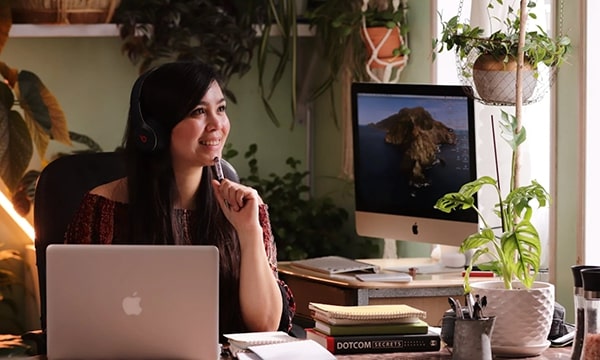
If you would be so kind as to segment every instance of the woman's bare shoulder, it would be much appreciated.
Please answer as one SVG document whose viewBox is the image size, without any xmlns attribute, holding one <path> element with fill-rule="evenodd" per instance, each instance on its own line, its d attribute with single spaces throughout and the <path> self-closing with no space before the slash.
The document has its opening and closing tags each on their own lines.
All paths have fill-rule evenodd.
<svg viewBox="0 0 600 360">
<path fill-rule="evenodd" d="M 117 202 L 126 203 L 128 202 L 127 183 L 127 178 L 121 178 L 111 182 L 100 185 L 96 187 L 90 191 L 91 194 L 98 195 L 110 200 Z"/>
</svg>

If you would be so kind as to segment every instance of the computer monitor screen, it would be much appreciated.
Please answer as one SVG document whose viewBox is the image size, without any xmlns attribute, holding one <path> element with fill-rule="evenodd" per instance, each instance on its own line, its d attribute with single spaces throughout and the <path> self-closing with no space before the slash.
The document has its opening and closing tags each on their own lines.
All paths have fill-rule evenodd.
<svg viewBox="0 0 600 360">
<path fill-rule="evenodd" d="M 372 237 L 457 246 L 469 235 L 478 230 L 478 219 L 474 210 L 462 210 L 446 213 L 434 208 L 436 201 L 447 193 L 457 191 L 465 183 L 476 179 L 474 103 L 462 86 L 409 84 L 353 83 L 351 90 L 351 103 L 352 107 L 356 220 L 356 230 L 359 235 Z"/>
</svg>

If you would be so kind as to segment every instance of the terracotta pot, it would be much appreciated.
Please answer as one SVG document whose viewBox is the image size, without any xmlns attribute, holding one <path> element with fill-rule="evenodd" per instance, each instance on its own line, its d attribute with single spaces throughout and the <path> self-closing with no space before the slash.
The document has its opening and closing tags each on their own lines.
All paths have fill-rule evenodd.
<svg viewBox="0 0 600 360">
<path fill-rule="evenodd" d="M 535 356 L 540 354 L 549 347 L 550 343 L 547 339 L 553 319 L 554 305 L 554 285 L 544 282 L 535 282 L 531 288 L 527 290 L 520 282 L 514 282 L 511 290 L 505 289 L 502 281 L 471 282 L 472 293 L 487 297 L 487 306 L 484 310 L 484 316 L 496 316 L 494 328 L 491 339 L 492 351 L 496 356 L 515 357 Z"/>
<path fill-rule="evenodd" d="M 398 28 L 389 29 L 385 27 L 369 27 L 361 29 L 361 35 L 367 51 L 367 59 L 370 59 L 374 50 L 381 44 L 385 37 L 389 31 L 389 35 L 385 40 L 381 47 L 376 54 L 379 60 L 385 63 L 391 63 L 400 60 L 404 56 L 394 56 L 394 50 L 400 48 L 403 43 L 403 39 L 400 33 L 400 29 Z M 371 64 L 371 68 L 384 67 L 386 64 L 381 64 L 374 60 Z M 368 42 L 367 38 L 371 41 L 372 45 Z"/>
<path fill-rule="evenodd" d="M 516 99 L 516 92 L 515 88 L 516 80 L 516 72 L 517 64 L 516 59 L 511 60 L 506 63 L 493 57 L 492 55 L 484 54 L 478 57 L 473 65 L 473 77 L 475 88 L 480 98 L 486 102 L 506 104 L 514 104 Z M 536 86 L 536 78 L 530 64 L 525 63 L 523 70 L 523 101 L 527 101 L 533 94 Z"/>
</svg>

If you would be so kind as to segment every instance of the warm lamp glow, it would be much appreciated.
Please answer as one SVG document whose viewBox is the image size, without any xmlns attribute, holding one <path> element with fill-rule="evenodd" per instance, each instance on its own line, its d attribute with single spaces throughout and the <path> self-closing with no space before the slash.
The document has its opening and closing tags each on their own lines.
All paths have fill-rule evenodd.
<svg viewBox="0 0 600 360">
<path fill-rule="evenodd" d="M 13 220 L 24 232 L 32 241 L 33 244 L 35 237 L 35 232 L 33 226 L 24 218 L 17 213 L 14 209 L 12 202 L 5 196 L 4 192 L 0 191 L 0 205 L 10 216 Z"/>
</svg>

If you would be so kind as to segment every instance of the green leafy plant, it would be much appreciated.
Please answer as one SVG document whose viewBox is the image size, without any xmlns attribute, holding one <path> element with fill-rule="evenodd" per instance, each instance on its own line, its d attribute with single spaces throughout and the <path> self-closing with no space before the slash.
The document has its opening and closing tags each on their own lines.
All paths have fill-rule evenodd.
<svg viewBox="0 0 600 360">
<path fill-rule="evenodd" d="M 175 59 L 182 60 L 199 60 L 214 65 L 226 82 L 234 75 L 242 76 L 250 70 L 257 34 L 252 25 L 253 13 L 237 12 L 231 2 L 196 0 L 122 0 L 115 11 L 113 21 L 119 25 L 120 37 L 123 41 L 122 51 L 126 54 L 133 64 L 139 65 L 140 73 L 162 61 Z M 225 88 L 226 95 L 235 103 L 235 95 Z"/>
<path fill-rule="evenodd" d="M 17 251 L 13 250 L 2 249 L 0 252 L 0 305 L 2 305 L 2 312 L 0 312 L 0 319 L 2 319 L 2 323 L 9 328 L 17 329 L 21 328 L 15 315 L 18 311 L 18 305 L 10 296 L 15 286 L 22 283 L 19 278 L 10 268 L 10 263 L 18 262 L 22 262 L 22 258 Z M 4 331 L 6 331 L 7 327 L 3 327 Z M 0 244 L 1 247 L 4 244 Z"/>
<path fill-rule="evenodd" d="M 0 177 L 11 194 L 15 193 L 24 174 L 31 162 L 35 147 L 40 158 L 45 159 L 46 151 L 50 141 L 56 141 L 71 146 L 71 139 L 64 114 L 57 100 L 45 86 L 37 75 L 30 71 L 13 68 L 0 60 L 0 73 L 4 81 L 0 82 Z M 12 23 L 10 6 L 9 2 L 0 2 L 0 52 L 4 49 Z"/>
<path fill-rule="evenodd" d="M 257 144 L 252 144 L 244 155 L 247 160 L 250 171 L 248 176 L 241 178 L 241 182 L 256 189 L 269 207 L 272 230 L 277 244 L 279 260 L 294 260 L 336 254 L 337 255 L 352 257 L 368 256 L 377 250 L 375 245 L 366 240 L 353 237 L 344 227 L 347 223 L 349 215 L 345 209 L 336 205 L 332 199 L 327 196 L 315 197 L 310 195 L 310 189 L 305 182 L 309 172 L 299 170 L 300 161 L 290 156 L 286 161 L 290 171 L 282 175 L 272 173 L 265 177 L 259 173 L 258 162 L 256 155 L 258 148 Z M 224 158 L 236 156 L 237 152 L 225 151 Z"/>
<path fill-rule="evenodd" d="M 458 192 L 446 194 L 436 202 L 435 208 L 445 212 L 465 210 L 473 208 L 478 214 L 482 228 L 477 232 L 467 237 L 460 246 L 460 251 L 464 253 L 473 250 L 471 262 L 466 272 L 465 281 L 465 291 L 470 293 L 469 276 L 473 266 L 483 257 L 488 256 L 493 259 L 489 262 L 476 265 L 485 270 L 492 270 L 502 278 L 505 288 L 511 289 L 513 280 L 518 280 L 529 289 L 540 270 L 541 254 L 542 250 L 539 234 L 531 222 L 534 206 L 543 207 L 549 203 L 550 196 L 543 186 L 534 180 L 528 185 L 515 187 L 515 182 L 517 158 L 517 149 L 526 139 L 526 129 L 518 126 L 515 116 L 502 111 L 502 119 L 499 123 L 503 134 L 503 138 L 510 146 L 512 150 L 511 184 L 510 189 L 504 198 L 498 181 L 488 176 L 484 176 L 463 185 Z M 501 219 L 501 230 L 497 233 L 476 205 L 475 196 L 484 186 L 492 186 L 498 198 L 494 213 Z"/>
<path fill-rule="evenodd" d="M 35 295 L 31 291 L 26 289 L 24 283 L 16 269 L 22 268 L 24 260 L 17 250 L 9 249 L 4 249 L 4 243 L 0 242 L 0 344 L 0 357 L 32 356 L 35 355 L 37 347 L 33 342 L 23 340 L 21 335 L 25 330 L 20 318 L 19 317 L 20 307 L 17 301 L 22 289 L 25 293 L 25 295 L 35 299 Z"/>
<path fill-rule="evenodd" d="M 18 213 L 24 216 L 30 211 L 36 181 L 39 174 L 38 170 L 27 170 L 30 166 L 35 149 L 43 165 L 48 162 L 47 157 L 47 148 L 51 141 L 55 141 L 70 146 L 75 142 L 86 145 L 90 151 L 100 151 L 100 146 L 87 136 L 69 131 L 64 113 L 59 103 L 55 97 L 46 87 L 38 76 L 30 71 L 13 68 L 0 60 L 0 73 L 4 81 L 0 82 L 0 177 L 10 193 L 13 204 Z M 10 2 L 0 2 L 0 52 L 4 49 L 12 24 Z"/>
<path fill-rule="evenodd" d="M 432 46 L 434 50 L 433 57 L 440 52 L 454 50 L 461 59 L 465 59 L 473 52 L 479 55 L 485 54 L 490 55 L 494 58 L 505 63 L 516 61 L 521 23 L 519 11 L 509 6 L 507 16 L 502 19 L 490 16 L 490 23 L 496 22 L 505 28 L 494 32 L 489 36 L 483 36 L 484 30 L 478 26 L 473 27 L 469 23 L 461 22 L 458 15 L 451 18 L 447 21 L 442 21 L 441 38 L 433 39 Z M 538 25 L 535 30 L 526 32 L 523 48 L 525 61 L 531 65 L 532 69 L 536 70 L 539 64 L 543 64 L 549 67 L 560 66 L 565 61 L 572 46 L 569 36 L 561 36 L 555 39 L 550 36 Z M 532 19 L 537 19 L 536 14 L 532 11 L 536 6 L 535 1 L 527 1 L 528 12 L 527 16 Z M 502 5 L 504 0 L 489 0 L 488 9 L 494 9 L 494 4 Z"/>
<path fill-rule="evenodd" d="M 270 101 L 288 66 L 291 66 L 291 85 L 290 108 L 292 120 L 290 128 L 294 128 L 297 106 L 297 45 L 298 37 L 297 20 L 295 0 L 289 1 L 265 0 L 250 0 L 248 5 L 256 7 L 265 1 L 266 5 L 264 13 L 265 18 L 259 21 L 261 33 L 257 56 L 259 84 L 262 102 L 267 113 L 275 125 L 280 126 L 278 118 L 271 106 Z M 267 62 L 270 56 L 275 56 L 277 62 L 270 80 L 266 85 Z M 277 36 L 270 35 L 274 31 L 278 32 Z"/>
</svg>

